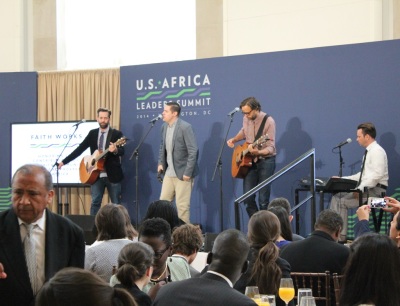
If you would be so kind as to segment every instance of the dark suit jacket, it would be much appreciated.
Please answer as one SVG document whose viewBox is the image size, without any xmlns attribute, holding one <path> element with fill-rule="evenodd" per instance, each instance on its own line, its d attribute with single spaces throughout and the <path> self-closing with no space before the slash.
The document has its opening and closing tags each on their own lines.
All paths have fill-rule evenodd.
<svg viewBox="0 0 400 306">
<path fill-rule="evenodd" d="M 345 265 L 349 254 L 349 248 L 334 241 L 330 235 L 322 231 L 316 230 L 310 236 L 300 241 L 293 242 L 284 247 L 281 251 L 280 257 L 289 262 L 292 272 L 321 272 L 330 271 L 332 273 L 342 274 Z"/>
<path fill-rule="evenodd" d="M 158 292 L 153 304 L 155 306 L 168 306 L 172 305 L 177 306 L 205 306 L 220 306 L 224 305 L 235 306 L 250 306 L 257 305 L 254 301 L 238 291 L 230 287 L 226 280 L 217 275 L 209 273 L 206 273 L 200 277 L 191 278 L 181 281 L 168 284 L 162 287 Z"/>
<path fill-rule="evenodd" d="M 199 170 L 197 162 L 198 156 L 198 149 L 196 139 L 191 125 L 178 117 L 174 131 L 172 145 L 173 143 L 173 166 L 177 176 L 181 180 L 183 180 L 183 176 L 194 177 L 198 174 Z M 161 129 L 161 141 L 158 164 L 162 164 L 165 172 L 167 168 L 167 154 L 165 141 L 168 124 L 164 123 Z"/>
<path fill-rule="evenodd" d="M 138 305 L 139 306 L 150 306 L 152 305 L 152 301 L 150 297 L 146 293 L 139 289 L 139 287 L 135 284 L 128 288 L 123 286 L 122 284 L 118 284 L 113 287 L 120 288 L 122 288 L 127 290 L 133 297 Z"/>
<path fill-rule="evenodd" d="M 0 305 L 26 306 L 34 304 L 34 298 L 30 283 L 28 271 L 26 266 L 25 257 L 21 241 L 20 230 L 17 217 L 12 209 L 0 213 L 0 261 L 3 265 L 7 275 L 7 279 L 0 279 Z M 84 267 L 85 245 L 83 231 L 77 226 L 69 220 L 46 209 L 45 257 L 45 281 L 48 281 L 56 272 L 65 267 Z"/>
<path fill-rule="evenodd" d="M 118 149 L 118 154 L 108 153 L 105 158 L 106 158 L 105 165 L 105 170 L 109 179 L 111 183 L 116 183 L 120 182 L 123 178 L 123 174 L 120 160 L 120 156 L 124 155 L 124 147 L 120 146 Z M 98 148 L 98 141 L 99 129 L 90 130 L 88 134 L 79 146 L 72 152 L 61 162 L 65 165 L 79 156 L 89 147 L 92 155 Z M 115 142 L 123 136 L 122 132 L 118 130 L 110 128 L 106 139 L 105 148 L 108 148 L 110 142 Z"/>
</svg>

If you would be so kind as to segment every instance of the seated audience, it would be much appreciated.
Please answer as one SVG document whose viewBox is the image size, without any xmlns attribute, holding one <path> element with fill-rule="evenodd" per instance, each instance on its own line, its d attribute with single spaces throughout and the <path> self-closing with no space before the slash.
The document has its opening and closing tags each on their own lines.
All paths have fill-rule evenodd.
<svg viewBox="0 0 400 306">
<path fill-rule="evenodd" d="M 249 245 L 244 234 L 238 230 L 232 229 L 224 231 L 217 236 L 212 249 L 208 256 L 209 267 L 207 272 L 200 277 L 192 278 L 175 283 L 170 284 L 161 288 L 154 302 L 153 306 L 168 306 L 172 305 L 177 306 L 201 306 L 205 305 L 210 306 L 219 306 L 226 305 L 235 306 L 258 305 L 246 296 L 231 287 L 237 281 L 242 273 L 247 270 L 247 263 L 246 258 L 249 251 Z"/>
<path fill-rule="evenodd" d="M 138 239 L 138 233 L 131 223 L 131 219 L 129 215 L 129 213 L 125 206 L 118 204 L 118 208 L 124 213 L 125 219 L 125 223 L 127 234 L 127 238 L 133 241 L 137 241 Z"/>
<path fill-rule="evenodd" d="M 291 206 L 289 202 L 286 198 L 281 197 L 273 199 L 270 203 L 269 202 L 268 208 L 279 207 L 283 207 L 287 213 L 290 223 L 293 219 L 293 215 L 291 215 Z M 304 239 L 304 237 L 294 233 L 292 233 L 292 241 L 296 241 Z"/>
<path fill-rule="evenodd" d="M 127 289 L 134 298 L 138 305 L 139 306 L 150 306 L 152 302 L 151 298 L 147 294 L 142 291 L 143 287 L 149 283 L 153 270 L 153 262 L 154 250 L 148 245 L 141 242 L 127 244 L 123 247 L 118 257 L 118 268 L 116 275 L 121 284 L 114 285 L 114 287 Z"/>
<path fill-rule="evenodd" d="M 64 268 L 55 274 L 42 288 L 39 292 L 36 299 L 36 306 L 92 306 L 135 306 L 137 305 L 131 295 L 124 289 L 110 287 L 106 282 L 97 275 L 89 271 L 77 268 Z"/>
<path fill-rule="evenodd" d="M 164 200 L 158 200 L 153 202 L 148 206 L 146 214 L 142 221 L 142 222 L 149 219 L 158 217 L 163 219 L 167 221 L 170 225 L 171 231 L 176 227 L 177 227 L 181 225 L 186 223 L 180 219 L 179 219 L 176 207 L 174 206 L 172 202 Z"/>
<path fill-rule="evenodd" d="M 173 231 L 172 236 L 173 245 L 172 248 L 172 257 L 176 258 L 180 258 L 188 263 L 190 271 L 191 277 L 195 277 L 200 275 L 200 272 L 191 266 L 190 265 L 194 260 L 196 258 L 197 254 L 203 243 L 201 234 L 199 232 L 197 227 L 193 225 L 189 224 L 185 224 L 178 227 Z"/>
<path fill-rule="evenodd" d="M 85 259 L 85 269 L 89 270 L 98 274 L 101 278 L 107 282 L 109 282 L 113 270 L 113 266 L 117 266 L 117 260 L 120 250 L 127 244 L 133 241 L 126 238 L 127 234 L 125 224 L 125 216 L 117 204 L 106 204 L 97 212 L 95 219 L 95 224 L 98 231 L 97 241 L 101 241 L 101 243 L 91 246 L 86 250 Z"/>
<path fill-rule="evenodd" d="M 340 306 L 350 306 L 364 304 L 370 304 L 378 306 L 400 305 L 400 281 L 398 275 L 398 270 L 400 266 L 400 253 L 395 243 L 388 236 L 375 233 L 368 233 L 356 239 L 350 246 L 350 254 L 341 283 Z"/>
<path fill-rule="evenodd" d="M 269 207 L 268 210 L 277 216 L 279 220 L 280 224 L 280 234 L 278 238 L 275 242 L 279 249 L 283 247 L 291 242 L 292 242 L 293 238 L 292 232 L 290 224 L 289 217 L 286 211 L 283 207 L 279 207 L 275 206 L 277 207 Z"/>
<path fill-rule="evenodd" d="M 291 270 L 289 263 L 279 257 L 279 250 L 275 243 L 280 234 L 280 224 L 276 215 L 268 211 L 262 210 L 252 215 L 248 224 L 248 239 L 250 244 L 250 248 L 248 256 L 249 268 L 240 277 L 238 281 L 234 285 L 233 287 L 244 294 L 246 286 L 258 286 L 261 294 L 272 294 L 277 296 L 277 305 L 285 305 L 283 301 L 278 298 L 278 291 L 281 277 L 289 278 Z"/>
</svg>

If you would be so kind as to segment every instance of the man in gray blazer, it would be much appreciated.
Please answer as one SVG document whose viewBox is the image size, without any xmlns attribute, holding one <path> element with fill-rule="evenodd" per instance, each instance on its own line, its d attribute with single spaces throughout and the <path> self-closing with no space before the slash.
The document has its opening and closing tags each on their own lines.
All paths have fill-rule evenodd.
<svg viewBox="0 0 400 306">
<path fill-rule="evenodd" d="M 69 220 L 53 213 L 45 207 L 52 203 L 54 194 L 51 174 L 41 165 L 24 165 L 17 170 L 12 180 L 12 208 L 0 213 L 0 305 L 27 306 L 35 304 L 35 296 L 45 282 L 49 280 L 57 272 L 63 268 L 72 266 L 84 268 L 85 245 L 83 231 Z M 33 229 L 28 231 L 29 226 L 33 224 Z M 34 250 L 29 254 L 26 249 Z"/>
<path fill-rule="evenodd" d="M 179 218 L 185 222 L 190 224 L 190 199 L 194 178 L 199 172 L 197 163 L 198 157 L 198 149 L 196 139 L 191 125 L 185 121 L 179 118 L 181 107 L 177 102 L 169 102 L 164 105 L 164 110 L 162 114 L 164 123 L 161 129 L 161 143 L 159 152 L 158 167 L 158 172 L 161 173 L 165 172 L 160 198 L 160 200 L 164 200 L 171 201 L 175 198 Z"/>
<path fill-rule="evenodd" d="M 249 244 L 245 235 L 241 232 L 235 229 L 229 229 L 220 233 L 215 240 L 212 251 L 208 255 L 207 262 L 209 265 L 207 272 L 199 277 L 191 278 L 177 282 L 171 282 L 161 287 L 153 303 L 154 306 L 167 306 L 171 305 L 178 306 L 184 306 L 188 305 L 195 306 L 200 306 L 204 305 L 211 306 L 220 306 L 224 305 L 237 306 L 248 306 L 257 305 L 254 301 L 240 292 L 233 288 L 233 284 L 237 281 L 242 273 L 246 271 L 248 267 L 247 256 L 249 249 Z"/>
</svg>

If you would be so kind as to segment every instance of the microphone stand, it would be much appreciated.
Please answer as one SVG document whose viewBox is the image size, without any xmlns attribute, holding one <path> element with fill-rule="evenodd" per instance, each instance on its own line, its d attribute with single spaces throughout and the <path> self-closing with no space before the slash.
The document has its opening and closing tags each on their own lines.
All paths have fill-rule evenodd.
<svg viewBox="0 0 400 306">
<path fill-rule="evenodd" d="M 56 168 L 56 175 L 57 195 L 57 202 L 58 204 L 57 209 L 57 213 L 60 215 L 64 214 L 63 213 L 63 204 L 61 201 L 61 190 L 59 184 L 59 172 L 58 165 L 59 165 L 58 161 L 59 159 L 62 155 L 65 150 L 68 146 L 71 140 L 76 132 L 78 128 L 79 124 L 75 124 L 75 129 L 62 149 L 61 153 L 58 156 L 55 162 L 50 171 L 50 174 L 55 166 Z M 68 202 L 68 191 L 66 191 L 65 195 Z M 68 210 L 68 203 L 66 203 L 66 207 Z M 70 212 L 66 211 L 65 213 L 67 214 Z"/>
<path fill-rule="evenodd" d="M 341 145 L 339 148 L 339 158 L 340 164 L 339 173 L 339 177 L 342 177 L 343 168 L 344 162 L 342 156 Z"/>
<path fill-rule="evenodd" d="M 214 181 L 215 176 L 217 168 L 218 168 L 219 178 L 220 178 L 219 182 L 220 192 L 220 230 L 222 233 L 223 229 L 223 190 L 222 185 L 223 187 L 222 181 L 223 183 L 222 168 L 222 159 L 221 159 L 224 147 L 227 140 L 227 137 L 233 121 L 233 117 L 234 113 L 233 113 L 228 116 L 230 116 L 230 120 L 228 128 L 225 137 L 222 142 L 213 173 L 213 175 L 211 181 Z"/>
<path fill-rule="evenodd" d="M 135 155 L 135 176 L 136 174 L 135 183 L 135 189 L 136 195 L 135 195 L 136 215 L 136 228 L 139 224 L 139 195 L 138 197 L 139 188 L 138 184 L 139 182 L 138 178 L 139 174 L 138 170 L 139 160 L 139 150 L 141 146 L 158 119 L 154 121 L 150 121 L 151 125 L 148 129 L 146 133 L 142 135 L 142 137 L 139 142 L 137 146 L 134 150 L 130 158 L 128 159 L 131 160 Z"/>
</svg>

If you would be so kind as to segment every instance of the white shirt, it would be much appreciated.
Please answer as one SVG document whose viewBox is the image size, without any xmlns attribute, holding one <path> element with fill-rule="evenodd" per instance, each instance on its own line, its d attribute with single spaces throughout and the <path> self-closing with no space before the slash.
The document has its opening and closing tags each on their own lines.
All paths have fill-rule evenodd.
<svg viewBox="0 0 400 306">
<path fill-rule="evenodd" d="M 35 243 L 36 252 L 37 274 L 37 282 L 39 290 L 43 285 L 45 281 L 45 247 L 46 213 L 46 209 L 45 209 L 41 218 L 31 224 L 36 225 L 32 232 L 32 237 Z M 25 222 L 18 218 L 18 220 L 20 227 L 21 240 L 22 244 L 27 234 L 27 228 L 23 225 Z"/>
<path fill-rule="evenodd" d="M 373 188 L 380 184 L 388 186 L 388 181 L 389 177 L 388 172 L 388 165 L 387 156 L 385 150 L 374 140 L 366 149 L 368 152 L 366 156 L 366 159 L 361 182 L 357 188 L 363 191 L 364 187 Z M 358 182 L 360 177 L 361 171 L 351 176 L 343 177 L 345 178 L 357 181 Z"/>
</svg>

